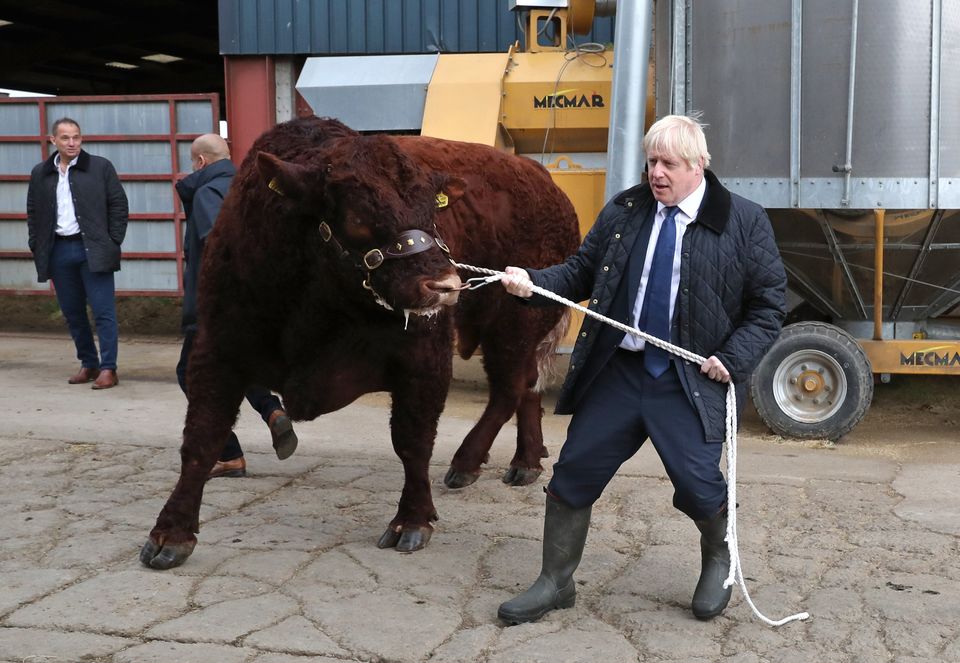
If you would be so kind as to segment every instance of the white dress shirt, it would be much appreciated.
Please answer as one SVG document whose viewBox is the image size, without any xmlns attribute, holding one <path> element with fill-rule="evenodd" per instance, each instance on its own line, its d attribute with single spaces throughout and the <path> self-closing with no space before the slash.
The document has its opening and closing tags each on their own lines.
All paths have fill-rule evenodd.
<svg viewBox="0 0 960 663">
<path fill-rule="evenodd" d="M 679 288 L 682 239 L 688 226 L 694 222 L 705 194 L 706 186 L 705 179 L 702 179 L 698 187 L 676 206 L 680 208 L 675 217 L 675 229 L 676 235 L 670 293 L 670 319 L 673 320 L 676 299 Z M 648 243 L 639 287 L 630 323 L 632 327 L 637 328 L 645 294 L 654 252 L 660 232 L 667 214 L 663 203 L 658 202 L 654 223 Z M 645 341 L 628 333 L 619 346 L 630 351 L 639 351 L 645 349 Z"/>
<path fill-rule="evenodd" d="M 54 164 L 59 176 L 56 193 L 57 201 L 57 223 L 56 234 L 63 236 L 75 235 L 81 232 L 76 217 L 69 180 L 69 171 L 77 162 L 78 156 L 70 161 L 65 172 L 60 168 L 60 153 L 54 157 Z"/>
</svg>

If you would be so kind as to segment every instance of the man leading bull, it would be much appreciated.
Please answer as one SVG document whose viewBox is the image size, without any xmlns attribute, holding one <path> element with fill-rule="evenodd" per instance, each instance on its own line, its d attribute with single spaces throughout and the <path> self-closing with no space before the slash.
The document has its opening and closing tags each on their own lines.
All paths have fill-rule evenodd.
<svg viewBox="0 0 960 663">
<path fill-rule="evenodd" d="M 701 124 L 691 117 L 672 115 L 655 122 L 643 140 L 648 181 L 620 193 L 607 203 L 577 252 L 561 264 L 535 271 L 508 266 L 502 283 L 508 292 L 537 304 L 554 304 L 545 298 L 532 296 L 531 283 L 575 301 L 588 300 L 590 309 L 709 358 L 699 367 L 589 317 L 583 323 L 556 409 L 557 414 L 573 413 L 566 439 L 547 488 L 541 575 L 527 591 L 501 605 L 497 615 L 509 624 L 534 621 L 553 609 L 574 606 L 576 592 L 573 577 L 585 544 L 592 507 L 618 469 L 650 438 L 674 486 L 673 505 L 693 520 L 700 532 L 702 566 L 691 607 L 698 619 L 710 619 L 724 611 L 732 591 L 722 586 L 728 572 L 726 483 L 719 467 L 725 431 L 725 385 L 733 378 L 741 405 L 750 374 L 778 335 L 785 315 L 786 276 L 768 218 L 762 207 L 726 190 L 708 168 L 710 158 Z"/>
</svg>

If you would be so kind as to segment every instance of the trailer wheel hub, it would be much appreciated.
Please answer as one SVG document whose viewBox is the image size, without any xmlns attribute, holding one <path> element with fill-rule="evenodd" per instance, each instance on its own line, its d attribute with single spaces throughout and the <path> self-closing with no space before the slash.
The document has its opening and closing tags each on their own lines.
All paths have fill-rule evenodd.
<svg viewBox="0 0 960 663">
<path fill-rule="evenodd" d="M 846 396 L 847 386 L 846 377 L 840 364 L 831 355 L 815 349 L 804 349 L 792 353 L 785 357 L 775 371 L 772 387 L 777 405 L 789 417 L 802 423 L 818 423 L 830 418 L 840 409 Z"/>
</svg>

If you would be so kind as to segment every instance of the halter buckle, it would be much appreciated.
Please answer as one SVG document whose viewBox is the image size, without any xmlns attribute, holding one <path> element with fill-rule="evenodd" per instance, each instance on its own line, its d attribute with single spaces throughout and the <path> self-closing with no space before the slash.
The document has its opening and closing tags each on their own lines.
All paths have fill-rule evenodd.
<svg viewBox="0 0 960 663">
<path fill-rule="evenodd" d="M 385 258 L 383 252 L 379 249 L 373 249 L 364 254 L 363 261 L 368 270 L 374 270 L 383 264 Z"/>
<path fill-rule="evenodd" d="M 319 226 L 319 232 L 321 237 L 324 242 L 329 242 L 332 237 L 332 230 L 326 222 L 322 221 Z"/>
</svg>

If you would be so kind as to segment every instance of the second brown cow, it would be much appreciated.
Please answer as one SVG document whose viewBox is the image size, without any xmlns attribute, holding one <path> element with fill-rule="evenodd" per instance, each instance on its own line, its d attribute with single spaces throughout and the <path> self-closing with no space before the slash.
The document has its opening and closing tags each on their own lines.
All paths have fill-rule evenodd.
<svg viewBox="0 0 960 663">
<path fill-rule="evenodd" d="M 199 330 L 188 367 L 189 400 L 181 450 L 181 475 L 139 556 L 144 565 L 163 570 L 183 563 L 195 546 L 204 481 L 235 421 L 246 385 L 261 384 L 281 393 L 291 418 L 306 421 L 344 407 L 366 392 L 385 391 L 392 393 L 391 439 L 406 474 L 398 509 L 377 545 L 409 552 L 427 545 L 437 515 L 431 498 L 428 465 L 451 378 L 453 345 L 465 359 L 481 348 L 489 385 L 489 401 L 481 417 L 457 451 L 444 480 L 449 487 L 465 487 L 477 478 L 496 434 L 512 416 L 517 415 L 517 449 L 503 482 L 515 485 L 529 484 L 540 474 L 543 446 L 538 379 L 565 331 L 568 318 L 562 309 L 529 307 L 493 286 L 461 295 L 461 279 L 450 260 L 502 270 L 508 263 L 541 267 L 560 262 L 579 246 L 578 224 L 571 204 L 539 164 L 483 146 L 419 137 L 361 136 L 335 120 L 311 118 L 284 123 L 262 135 L 243 162 L 205 249 L 199 295 Z"/>
</svg>

